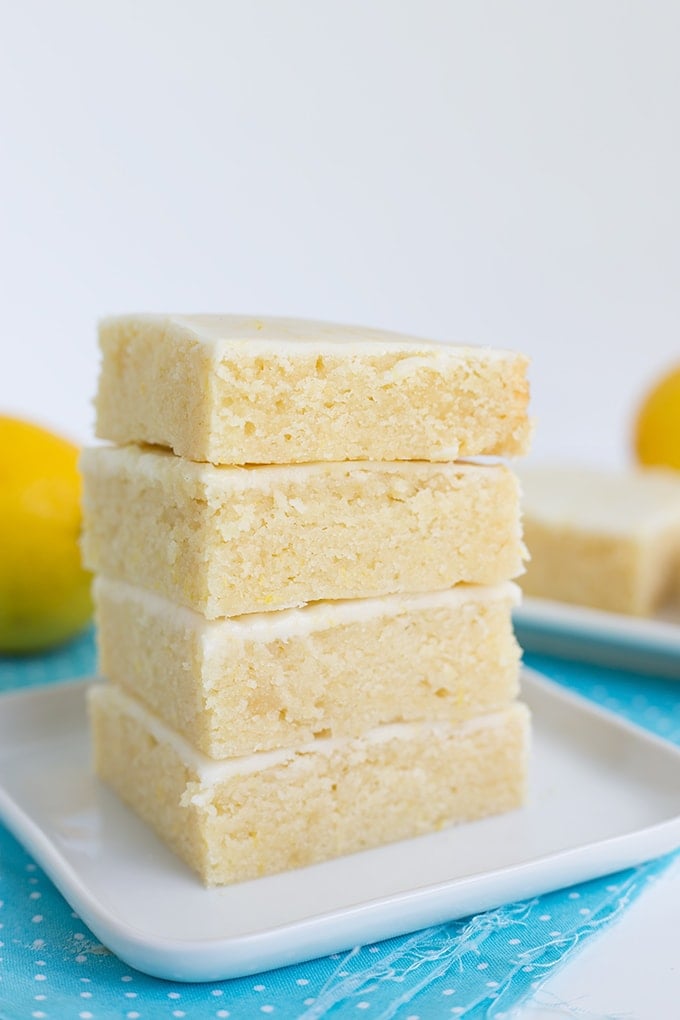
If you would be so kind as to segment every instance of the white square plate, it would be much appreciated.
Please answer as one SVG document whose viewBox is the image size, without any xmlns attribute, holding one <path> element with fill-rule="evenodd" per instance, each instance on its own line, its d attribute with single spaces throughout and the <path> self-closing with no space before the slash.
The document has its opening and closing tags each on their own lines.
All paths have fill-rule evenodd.
<svg viewBox="0 0 680 1020">
<path fill-rule="evenodd" d="M 667 676 L 680 680 L 680 607 L 669 608 L 663 615 L 652 618 L 641 618 L 543 599 L 524 597 L 522 604 L 512 613 L 518 639 L 525 650 L 580 659 L 608 666 Z"/>
<path fill-rule="evenodd" d="M 209 891 L 164 846 L 156 836 L 91 775 L 84 681 L 0 697 L 0 816 L 33 855 L 96 936 L 128 964 L 154 976 L 183 981 L 219 980 L 282 966 L 460 917 L 630 866 L 680 846 L 680 750 L 528 672 L 523 677 L 523 696 L 534 713 L 534 745 L 529 804 L 519 811 L 292 872 Z"/>
</svg>

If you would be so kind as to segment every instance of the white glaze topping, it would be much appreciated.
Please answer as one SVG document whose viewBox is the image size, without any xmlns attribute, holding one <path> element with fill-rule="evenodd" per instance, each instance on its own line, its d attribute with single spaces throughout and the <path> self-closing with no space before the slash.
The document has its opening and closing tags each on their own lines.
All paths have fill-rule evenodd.
<svg viewBox="0 0 680 1020">
<path fill-rule="evenodd" d="M 486 476 L 489 471 L 507 471 L 503 465 L 494 463 L 401 461 L 394 462 L 352 461 L 311 462 L 296 464 L 229 466 L 190 461 L 176 456 L 165 448 L 130 444 L 126 446 L 102 445 L 83 449 L 80 462 L 88 472 L 104 475 L 126 472 L 166 484 L 178 482 L 208 486 L 213 484 L 220 493 L 228 491 L 237 492 L 253 489 L 260 491 L 274 491 L 282 485 L 291 482 L 304 486 L 311 479 L 336 477 L 360 480 L 368 474 L 391 475 L 407 479 L 411 476 L 421 476 L 459 478 L 468 475 Z"/>
<path fill-rule="evenodd" d="M 392 350 L 406 355 L 400 372 L 407 375 L 425 365 L 431 369 L 443 368 L 453 361 L 486 362 L 507 359 L 513 360 L 522 356 L 509 351 L 494 348 L 444 343 L 395 332 L 359 326 L 285 317 L 231 315 L 227 314 L 141 314 L 105 318 L 101 323 L 102 328 L 155 329 L 169 337 L 181 337 L 213 347 L 217 356 L 241 353 L 243 349 L 275 352 L 285 358 L 290 353 L 336 353 L 340 346 L 344 354 L 353 353 L 369 354 Z"/>
<path fill-rule="evenodd" d="M 524 494 L 523 503 L 527 518 L 548 523 L 553 526 L 575 527 L 606 535 L 640 535 L 676 525 L 680 534 L 680 474 L 665 469 L 631 469 L 617 472 L 577 466 L 538 466 L 520 467 L 517 471 Z"/>
<path fill-rule="evenodd" d="M 288 763 L 307 755 L 319 754 L 328 755 L 340 749 L 382 743 L 392 740 L 408 740 L 420 733 L 426 732 L 434 736 L 444 736 L 453 732 L 461 736 L 499 725 L 507 718 L 507 710 L 493 712 L 454 726 L 444 722 L 395 723 L 375 727 L 358 738 L 320 738 L 299 747 L 260 752 L 254 754 L 219 760 L 211 759 L 193 746 L 183 737 L 164 723 L 136 699 L 112 684 L 101 684 L 90 688 L 90 698 L 112 707 L 135 720 L 160 743 L 171 747 L 180 759 L 196 776 L 202 785 L 209 786 L 231 777 L 260 771 Z"/>
<path fill-rule="evenodd" d="M 118 580 L 110 579 L 100 575 L 94 581 L 95 595 L 120 602 L 132 602 L 142 613 L 163 617 L 179 628 L 190 628 L 202 636 L 204 653 L 208 656 L 215 645 L 228 640 L 267 642 L 305 636 L 316 631 L 387 616 L 391 617 L 405 613 L 416 613 L 438 608 L 455 609 L 466 604 L 486 604 L 494 602 L 506 602 L 516 606 L 520 600 L 520 590 L 512 581 L 493 586 L 462 584 L 443 591 L 408 595 L 397 594 L 383 597 L 315 602 L 299 608 L 250 614 L 208 621 L 200 614 L 144 589 Z"/>
</svg>

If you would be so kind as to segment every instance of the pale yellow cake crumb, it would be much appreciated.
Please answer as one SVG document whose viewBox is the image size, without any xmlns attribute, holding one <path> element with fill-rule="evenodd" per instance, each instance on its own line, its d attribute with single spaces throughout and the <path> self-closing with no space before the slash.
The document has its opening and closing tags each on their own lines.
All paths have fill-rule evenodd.
<svg viewBox="0 0 680 1020">
<path fill-rule="evenodd" d="M 381 727 L 353 740 L 319 740 L 299 751 L 281 751 L 217 762 L 203 757 L 118 688 L 108 684 L 92 688 L 90 701 L 96 772 L 161 835 L 168 845 L 210 885 L 236 882 L 295 868 L 517 808 L 525 798 L 528 742 L 528 713 L 521 703 L 456 726 L 443 723 Z"/>
<path fill-rule="evenodd" d="M 104 319 L 100 328 L 102 363 L 97 400 L 97 436 L 119 443 L 144 442 L 168 446 L 185 458 L 228 464 L 358 460 L 449 460 L 482 455 L 511 456 L 526 453 L 529 440 L 527 358 L 510 351 L 442 344 L 383 331 L 302 320 L 221 315 L 132 315 Z"/>
<path fill-rule="evenodd" d="M 512 632 L 511 611 L 519 591 L 511 582 L 494 587 L 462 586 L 444 592 L 314 604 L 300 609 L 210 621 L 142 589 L 99 576 L 94 583 L 101 674 L 144 701 L 161 718 L 207 755 L 218 758 L 307 743 L 317 736 L 357 736 L 379 724 L 403 721 L 441 720 L 456 723 L 499 707 L 513 699 L 518 692 L 519 649 Z"/>
<path fill-rule="evenodd" d="M 497 584 L 519 574 L 523 568 L 518 484 L 506 466 L 415 462 L 385 463 L 323 463 L 286 466 L 235 468 L 193 463 L 156 448 L 101 447 L 85 450 L 81 462 L 84 479 L 83 558 L 87 568 L 146 587 L 212 618 L 294 607 L 312 601 L 443 590 L 461 582 Z"/>
<path fill-rule="evenodd" d="M 633 615 L 649 616 L 680 595 L 680 473 L 662 469 L 633 469 L 618 471 L 554 465 L 521 468 L 525 538 L 531 558 L 521 584 L 527 595 Z"/>
</svg>

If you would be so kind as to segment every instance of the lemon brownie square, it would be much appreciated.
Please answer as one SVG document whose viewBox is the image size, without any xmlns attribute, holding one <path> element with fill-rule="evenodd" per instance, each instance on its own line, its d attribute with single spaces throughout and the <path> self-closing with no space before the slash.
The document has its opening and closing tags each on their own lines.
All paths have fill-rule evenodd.
<svg viewBox="0 0 680 1020">
<path fill-rule="evenodd" d="M 587 606 L 618 613 L 647 616 L 680 595 L 680 473 L 661 469 L 631 469 L 617 472 L 572 466 L 522 467 L 519 473 L 524 492 L 523 503 L 525 538 L 531 558 L 520 584 L 527 595 Z"/>
<path fill-rule="evenodd" d="M 522 569 L 523 549 L 517 479 L 505 466 L 416 462 L 384 463 L 321 463 L 286 466 L 222 467 L 188 461 L 160 448 L 92 447 L 81 458 L 84 486 L 83 556 L 87 568 L 151 589 L 210 618 L 289 608 L 312 601 L 443 590 L 459 582 L 495 584 L 517 575 Z"/>
<path fill-rule="evenodd" d="M 525 453 L 529 442 L 527 358 L 509 351 L 441 344 L 395 333 L 304 320 L 223 315 L 133 315 L 104 319 L 99 327 L 102 361 L 97 400 L 97 436 L 119 443 L 144 442 L 168 446 L 186 458 L 226 464 L 359 460 L 450 460 L 481 455 L 510 456 Z"/>
<path fill-rule="evenodd" d="M 511 611 L 520 590 L 512 583 L 491 587 L 465 585 L 441 592 L 314 604 L 296 609 L 210 621 L 143 589 L 101 576 L 94 582 L 100 674 L 130 692 L 208 757 L 221 758 L 307 743 L 320 736 L 355 736 L 378 725 L 400 721 L 442 720 L 455 723 L 495 709 L 511 701 L 518 693 L 519 649 L 513 633 Z"/>
<path fill-rule="evenodd" d="M 265 752 L 217 761 L 207 758 L 120 688 L 108 683 L 91 688 L 90 703 L 96 773 L 130 806 L 211 886 L 268 875 L 517 808 L 525 798 L 528 739 L 528 712 L 519 703 L 455 726 L 447 723 L 407 723 L 378 727 L 356 738 L 319 739 L 295 749 Z"/>
</svg>

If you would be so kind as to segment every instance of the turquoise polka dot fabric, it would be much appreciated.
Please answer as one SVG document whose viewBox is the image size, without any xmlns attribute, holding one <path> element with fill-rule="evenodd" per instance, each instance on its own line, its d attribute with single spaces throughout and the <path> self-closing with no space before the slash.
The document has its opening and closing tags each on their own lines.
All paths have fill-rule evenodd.
<svg viewBox="0 0 680 1020">
<path fill-rule="evenodd" d="M 663 872 L 671 858 L 663 858 L 609 877 L 376 944 L 355 947 L 344 953 L 247 978 L 209 984 L 175 984 L 151 978 L 127 967 L 96 940 L 20 844 L 0 825 L 0 1020 L 175 1020 L 252 1020 L 257 1016 L 279 1020 L 314 1020 L 322 1017 L 415 1020 L 444 1017 L 503 1019 L 561 963 L 622 913 Z M 583 695 L 680 745 L 680 687 L 677 682 L 539 656 L 527 656 L 527 664 Z M 94 636 L 90 631 L 76 641 L 46 656 L 0 659 L 0 691 L 50 683 L 94 672 Z"/>
</svg>

